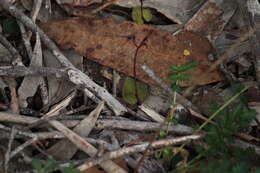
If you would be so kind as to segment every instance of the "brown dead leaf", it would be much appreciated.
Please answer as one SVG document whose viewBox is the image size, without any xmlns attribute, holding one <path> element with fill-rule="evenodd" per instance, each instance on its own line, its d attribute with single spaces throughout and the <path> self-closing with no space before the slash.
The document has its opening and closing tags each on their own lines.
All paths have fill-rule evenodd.
<svg viewBox="0 0 260 173">
<path fill-rule="evenodd" d="M 201 75 L 207 71 L 211 63 L 208 60 L 208 56 L 213 53 L 213 49 L 208 40 L 191 32 L 183 32 L 173 37 L 170 33 L 160 31 L 154 28 L 144 25 L 140 25 L 130 22 L 126 22 L 119 24 L 115 23 L 112 19 L 104 19 L 93 17 L 80 17 L 78 18 L 74 18 L 50 22 L 40 25 L 50 38 L 55 40 L 62 48 L 73 48 L 82 55 L 99 63 L 105 66 L 108 66 L 129 76 L 134 76 L 134 59 L 137 48 L 141 42 L 145 42 L 140 48 L 137 55 L 136 65 L 137 79 L 152 84 L 156 84 L 146 73 L 141 70 L 141 65 L 146 64 L 155 71 L 156 74 L 164 80 L 169 83 L 168 76 L 170 72 L 170 66 L 174 64 L 180 65 L 188 61 L 194 60 L 199 65 L 188 72 L 192 77 L 193 84 L 200 85 L 204 85 L 221 80 L 221 76 L 219 71 L 215 70 L 206 75 Z M 184 83 L 183 86 L 188 86 L 193 85 L 190 83 Z M 184 50 L 189 50 L 189 55 L 184 54 Z"/>
</svg>

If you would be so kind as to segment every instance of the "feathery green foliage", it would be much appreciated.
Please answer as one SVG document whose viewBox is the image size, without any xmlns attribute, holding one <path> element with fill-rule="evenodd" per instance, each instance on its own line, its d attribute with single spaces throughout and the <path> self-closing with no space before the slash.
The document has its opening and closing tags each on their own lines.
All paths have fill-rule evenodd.
<svg viewBox="0 0 260 173">
<path fill-rule="evenodd" d="M 256 116 L 256 112 L 248 108 L 245 96 L 241 95 L 238 102 L 234 104 L 230 105 L 223 110 L 218 113 L 214 119 L 217 125 L 207 125 L 204 129 L 208 132 L 205 140 L 207 147 L 203 146 L 197 146 L 197 152 L 201 154 L 205 161 L 200 161 L 199 166 L 197 169 L 199 172 L 206 173 L 221 173 L 225 172 L 234 173 L 253 173 L 260 172 L 260 167 L 257 167 L 257 157 L 253 150 L 249 148 L 248 149 L 244 149 L 233 146 L 235 142 L 235 136 L 239 133 L 244 129 L 249 127 L 250 123 Z M 242 86 L 237 85 L 232 90 L 236 92 L 242 89 Z M 212 108 L 213 112 L 219 109 L 219 105 L 213 105 Z"/>
</svg>

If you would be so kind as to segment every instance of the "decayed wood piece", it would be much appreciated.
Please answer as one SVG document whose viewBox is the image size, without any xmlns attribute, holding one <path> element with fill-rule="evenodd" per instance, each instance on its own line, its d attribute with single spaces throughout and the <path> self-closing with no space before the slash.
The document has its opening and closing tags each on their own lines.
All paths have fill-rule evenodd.
<svg viewBox="0 0 260 173">
<path fill-rule="evenodd" d="M 69 68 L 68 72 L 69 78 L 70 81 L 77 85 L 79 85 L 95 93 L 99 97 L 103 99 L 106 103 L 114 112 L 117 116 L 124 113 L 128 110 L 118 101 L 106 90 L 102 87 L 101 87 L 94 82 L 85 74 L 79 70 L 74 67 L 63 54 L 55 44 L 52 40 L 50 40 L 46 34 L 28 17 L 21 11 L 19 10 L 7 0 L 2 0 L 1 2 L 0 0 L 0 5 L 12 15 L 22 22 L 27 28 L 34 32 L 38 32 L 41 38 L 44 43 L 51 51 L 56 57 L 62 65 L 63 66 Z"/>
<path fill-rule="evenodd" d="M 153 69 L 159 77 L 169 83 L 168 76 L 170 72 L 170 66 L 174 64 L 179 65 L 189 61 L 193 60 L 199 65 L 188 72 L 192 77 L 192 83 L 182 83 L 183 86 L 196 85 L 203 85 L 221 80 L 221 76 L 218 70 L 215 69 L 202 77 L 201 76 L 209 67 L 211 63 L 208 60 L 208 56 L 213 53 L 213 49 L 207 39 L 190 32 L 183 32 L 173 37 L 170 33 L 162 32 L 152 27 L 141 25 L 129 22 L 125 22 L 120 24 L 115 23 L 112 19 L 107 18 L 103 19 L 95 17 L 80 17 L 78 18 L 74 18 L 49 22 L 41 25 L 42 29 L 46 32 L 48 36 L 56 41 L 62 48 L 73 48 L 81 54 L 103 65 L 110 67 L 126 74 L 129 76 L 134 76 L 135 54 L 138 46 L 139 47 L 136 58 L 136 77 L 138 79 L 151 84 L 156 84 L 150 77 L 141 70 L 141 65 L 146 64 Z M 190 54 L 185 56 L 184 50 L 188 50 Z M 144 43 L 140 46 L 143 41 Z"/>
<path fill-rule="evenodd" d="M 199 33 L 204 36 L 206 36 L 209 40 L 213 41 L 221 34 L 224 27 L 229 20 L 233 15 L 237 7 L 236 5 L 236 1 L 232 0 L 227 1 L 217 0 L 210 0 L 206 2 L 205 3 L 200 9 L 185 25 L 184 29 L 188 30 L 189 31 L 193 31 Z"/>
<path fill-rule="evenodd" d="M 67 76 L 66 71 L 66 69 L 62 68 L 57 69 L 59 68 L 45 67 L 34 67 L 16 66 L 1 66 L 0 69 L 0 76 L 16 77 L 31 76 L 54 76 L 57 78 L 61 78 L 61 77 L 65 78 Z"/>
</svg>

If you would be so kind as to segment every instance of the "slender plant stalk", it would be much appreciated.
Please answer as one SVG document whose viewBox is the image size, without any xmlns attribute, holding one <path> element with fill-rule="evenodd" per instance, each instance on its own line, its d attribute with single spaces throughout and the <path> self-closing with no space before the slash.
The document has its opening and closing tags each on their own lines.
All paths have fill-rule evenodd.
<svg viewBox="0 0 260 173">
<path fill-rule="evenodd" d="M 247 86 L 239 92 L 233 96 L 226 102 L 215 112 L 197 129 L 192 133 L 195 134 L 201 131 L 215 116 L 229 105 L 236 99 L 245 91 L 251 86 Z M 182 150 L 185 146 L 187 144 L 182 144 L 179 148 L 175 154 L 175 156 L 178 152 L 178 151 Z"/>
</svg>

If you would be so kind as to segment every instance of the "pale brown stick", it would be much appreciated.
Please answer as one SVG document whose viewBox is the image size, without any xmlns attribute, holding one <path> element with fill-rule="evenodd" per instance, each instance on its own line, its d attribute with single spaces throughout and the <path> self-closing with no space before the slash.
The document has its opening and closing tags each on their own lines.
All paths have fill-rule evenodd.
<svg viewBox="0 0 260 173">
<path fill-rule="evenodd" d="M 102 156 L 93 160 L 94 159 L 92 159 L 79 167 L 80 170 L 84 170 L 96 165 L 105 160 L 113 159 L 116 158 L 133 153 L 145 151 L 145 150 L 149 144 L 149 142 L 144 142 L 146 143 L 139 144 L 134 146 L 123 148 L 110 152 L 106 153 Z M 188 143 L 194 140 L 198 140 L 204 137 L 204 135 L 200 134 L 196 135 L 194 135 L 179 137 L 175 138 L 165 139 L 157 141 L 152 142 L 151 147 L 152 148 L 162 147 L 179 144 Z"/>
</svg>

